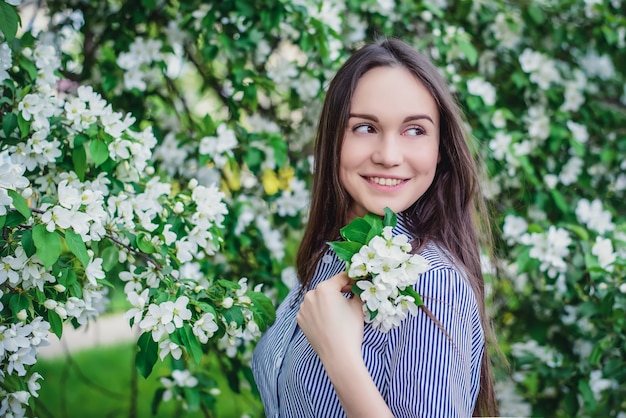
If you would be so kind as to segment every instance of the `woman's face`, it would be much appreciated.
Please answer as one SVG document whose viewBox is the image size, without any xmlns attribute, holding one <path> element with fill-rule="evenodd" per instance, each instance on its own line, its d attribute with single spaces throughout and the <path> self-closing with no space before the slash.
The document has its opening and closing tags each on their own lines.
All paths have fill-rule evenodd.
<svg viewBox="0 0 626 418">
<path fill-rule="evenodd" d="M 432 183 L 439 158 L 439 113 L 434 99 L 422 83 L 408 69 L 401 67 L 377 67 L 370 70 L 360 78 L 352 98 L 348 123 L 345 132 L 341 150 L 339 174 L 341 183 L 353 200 L 348 220 L 364 215 L 368 212 L 383 215 L 385 206 L 397 213 L 406 209 L 422 196 Z"/>
</svg>

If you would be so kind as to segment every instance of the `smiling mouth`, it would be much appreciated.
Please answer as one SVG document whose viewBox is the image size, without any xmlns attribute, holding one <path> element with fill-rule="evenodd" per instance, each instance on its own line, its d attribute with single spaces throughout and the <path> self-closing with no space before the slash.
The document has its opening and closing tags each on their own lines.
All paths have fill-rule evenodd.
<svg viewBox="0 0 626 418">
<path fill-rule="evenodd" d="M 396 186 L 400 184 L 406 180 L 392 178 L 370 177 L 366 178 L 372 182 L 378 185 L 390 187 Z"/>
</svg>

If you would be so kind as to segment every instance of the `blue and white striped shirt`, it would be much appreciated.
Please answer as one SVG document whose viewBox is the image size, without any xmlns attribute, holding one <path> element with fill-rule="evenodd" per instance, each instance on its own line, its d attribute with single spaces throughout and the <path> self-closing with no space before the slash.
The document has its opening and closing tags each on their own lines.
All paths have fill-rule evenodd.
<svg viewBox="0 0 626 418">
<path fill-rule="evenodd" d="M 460 269 L 455 267 L 443 250 L 431 242 L 419 253 L 429 261 L 431 268 L 422 275 L 414 287 L 454 343 L 420 310 L 417 316 L 410 315 L 396 328 L 386 333 L 373 329 L 370 324 L 365 324 L 362 353 L 366 366 L 378 389 L 395 417 L 471 417 L 479 389 L 481 360 L 485 344 L 476 298 L 469 283 Z M 252 357 L 252 369 L 268 418 L 345 417 L 340 402 L 319 358 L 296 323 L 296 316 L 301 301 L 294 302 L 300 292 L 297 284 L 277 310 L 276 320 L 259 341 Z M 329 249 L 317 267 L 312 283 L 312 287 L 344 270 L 346 265 Z M 394 234 L 409 232 L 400 224 L 394 229 Z"/>
</svg>

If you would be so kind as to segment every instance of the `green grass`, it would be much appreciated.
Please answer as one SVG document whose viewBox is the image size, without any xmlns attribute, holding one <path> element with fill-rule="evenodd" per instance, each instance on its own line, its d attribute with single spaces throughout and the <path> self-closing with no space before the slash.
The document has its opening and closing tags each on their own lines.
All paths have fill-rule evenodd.
<svg viewBox="0 0 626 418">
<path fill-rule="evenodd" d="M 35 406 L 35 415 L 41 418 L 130 418 L 132 377 L 132 371 L 134 367 L 134 346 L 130 344 L 79 351 L 68 358 L 64 357 L 53 359 L 39 359 L 33 370 L 44 376 Z M 138 376 L 137 413 L 135 418 L 162 417 L 184 417 L 193 418 L 205 416 L 200 412 L 190 413 L 179 409 L 176 403 L 172 401 L 160 404 L 157 415 L 152 415 L 151 408 L 154 392 L 160 386 L 159 377 L 166 374 L 168 370 L 164 363 L 158 361 L 148 379 Z M 222 393 L 218 398 L 215 417 L 234 418 L 247 414 L 251 417 L 262 417 L 262 410 L 259 401 L 249 394 L 235 394 L 229 391 L 223 378 L 218 375 L 214 379 L 219 382 Z"/>
</svg>

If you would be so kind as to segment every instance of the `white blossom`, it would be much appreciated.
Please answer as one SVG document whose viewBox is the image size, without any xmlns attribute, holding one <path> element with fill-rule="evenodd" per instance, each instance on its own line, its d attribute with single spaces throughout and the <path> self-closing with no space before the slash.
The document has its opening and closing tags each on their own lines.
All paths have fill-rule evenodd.
<svg viewBox="0 0 626 418">
<path fill-rule="evenodd" d="M 611 214 L 608 210 L 604 210 L 602 203 L 599 199 L 594 199 L 591 203 L 586 199 L 581 199 L 578 203 L 575 210 L 578 220 L 589 228 L 601 234 L 611 231 L 615 228 Z"/>
<path fill-rule="evenodd" d="M 174 359 L 179 360 L 182 355 L 182 350 L 180 346 L 169 339 L 165 339 L 159 343 L 159 356 L 163 361 L 167 355 L 171 355 Z"/>
<path fill-rule="evenodd" d="M 468 80 L 467 85 L 468 92 L 473 95 L 481 97 L 485 105 L 492 106 L 495 104 L 496 96 L 496 91 L 493 85 L 480 77 L 476 77 Z"/>
<path fill-rule="evenodd" d="M 586 143 L 589 138 L 589 134 L 585 125 L 579 124 L 570 120 L 565 123 L 572 134 L 573 138 L 580 143 Z"/>
<path fill-rule="evenodd" d="M 567 162 L 562 168 L 561 172 L 558 176 L 559 181 L 565 185 L 570 185 L 576 183 L 582 171 L 584 164 L 583 160 L 580 158 L 575 156 L 570 158 Z"/>
<path fill-rule="evenodd" d="M 569 254 L 569 246 L 572 241 L 567 231 L 551 225 L 546 233 L 536 233 L 524 234 L 521 239 L 521 243 L 531 247 L 529 255 L 541 262 L 540 267 L 541 271 L 547 272 L 548 276 L 552 278 L 556 278 L 558 273 L 564 273 L 567 269 L 567 263 L 564 261 Z"/>
<path fill-rule="evenodd" d="M 200 141 L 199 150 L 200 154 L 209 155 L 218 167 L 222 167 L 226 164 L 227 160 L 226 156 L 232 156 L 232 150 L 237 147 L 238 141 L 233 130 L 229 129 L 226 124 L 222 123 L 217 128 L 216 136 L 212 137 L 203 137 Z"/>
<path fill-rule="evenodd" d="M 610 239 L 598 236 L 595 241 L 593 247 L 592 245 L 591 253 L 596 256 L 601 267 L 608 271 L 613 271 L 613 267 L 612 264 L 617 260 L 617 255 L 613 249 L 613 245 Z"/>
<path fill-rule="evenodd" d="M 209 341 L 207 340 L 212 337 L 214 333 L 218 330 L 218 326 L 215 320 L 215 315 L 209 312 L 204 314 L 199 320 L 195 321 L 192 329 L 194 334 L 198 337 L 200 343 L 205 344 Z"/>
</svg>

